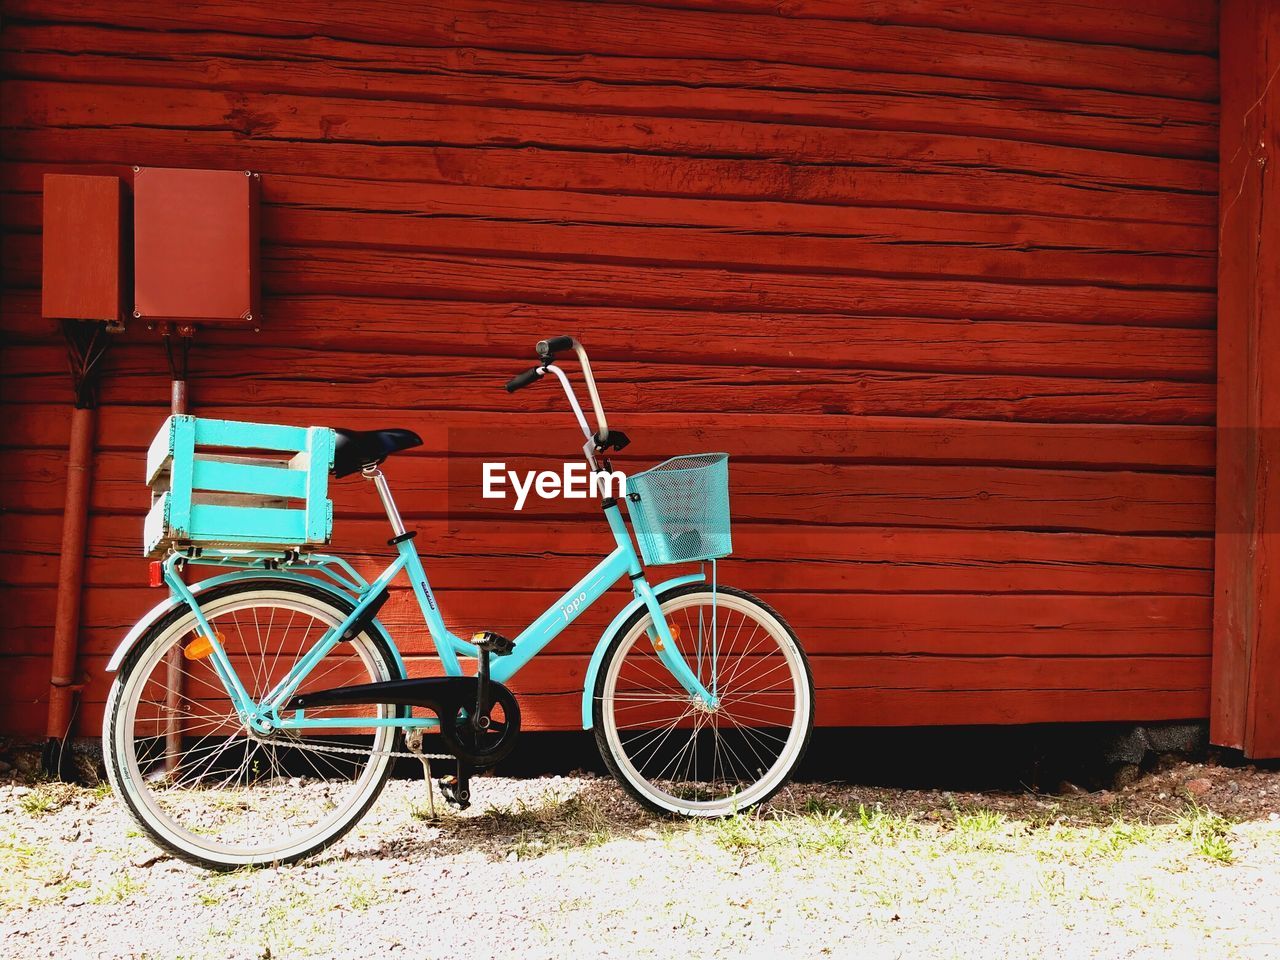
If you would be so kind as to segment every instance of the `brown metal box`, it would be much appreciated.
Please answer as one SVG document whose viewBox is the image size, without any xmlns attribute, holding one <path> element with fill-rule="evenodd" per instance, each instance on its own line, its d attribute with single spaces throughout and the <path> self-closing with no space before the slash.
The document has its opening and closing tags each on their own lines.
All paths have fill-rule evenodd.
<svg viewBox="0 0 1280 960">
<path fill-rule="evenodd" d="M 257 324 L 259 319 L 258 228 L 259 176 L 247 172 L 161 168 L 137 168 L 134 185 L 134 315 L 142 319 L 205 324 Z"/>
<path fill-rule="evenodd" d="M 120 320 L 123 305 L 122 286 L 123 209 L 121 180 L 117 177 L 55 174 L 46 174 L 43 179 L 43 218 L 42 316 L 49 318 L 112 321 Z"/>
</svg>

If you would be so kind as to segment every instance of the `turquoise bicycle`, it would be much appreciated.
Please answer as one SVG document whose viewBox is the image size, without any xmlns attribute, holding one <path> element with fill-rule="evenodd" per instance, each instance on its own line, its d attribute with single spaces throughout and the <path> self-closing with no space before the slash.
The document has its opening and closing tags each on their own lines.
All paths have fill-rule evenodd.
<svg viewBox="0 0 1280 960">
<path fill-rule="evenodd" d="M 352 431 L 243 423 L 175 416 L 168 419 L 147 455 L 153 502 L 145 532 L 154 584 L 170 591 L 125 637 L 107 667 L 116 674 L 104 715 L 104 756 L 112 785 L 137 823 L 161 846 L 188 861 L 216 870 L 297 861 L 332 844 L 354 826 L 378 796 L 397 756 L 421 759 L 431 788 L 430 760 L 448 760 L 453 767 L 436 782 L 445 798 L 460 809 L 469 805 L 471 774 L 490 769 L 510 753 L 520 728 L 520 707 L 506 682 L 616 583 L 627 578 L 634 596 L 602 633 L 585 673 L 581 715 L 610 771 L 637 801 L 656 812 L 694 817 L 722 816 L 762 804 L 787 782 L 805 753 L 813 726 L 814 692 L 808 661 L 792 630 L 777 612 L 750 594 L 715 582 L 716 560 L 731 553 L 726 454 L 679 456 L 626 479 L 625 489 L 602 497 L 601 508 L 617 547 L 513 640 L 485 630 L 465 640 L 447 630 L 418 552 L 397 508 L 380 464 L 422 440 L 409 430 Z M 538 363 L 506 384 L 510 393 L 552 376 L 559 380 L 586 440 L 582 452 L 591 474 L 613 476 L 609 457 L 629 440 L 608 426 L 586 352 L 573 337 L 556 337 L 537 344 Z M 357 474 L 373 483 L 390 522 L 395 559 L 371 582 L 340 557 L 313 550 L 329 540 L 333 519 L 327 479 Z M 414 590 L 443 674 L 410 678 L 394 641 L 376 616 L 402 572 Z M 596 422 L 592 428 L 556 355 L 572 352 L 578 359 Z M 646 567 L 685 562 L 700 563 L 700 570 L 650 585 Z M 189 569 L 201 565 L 232 569 L 188 585 Z M 633 542 L 620 507 L 626 506 L 639 548 Z"/>
</svg>

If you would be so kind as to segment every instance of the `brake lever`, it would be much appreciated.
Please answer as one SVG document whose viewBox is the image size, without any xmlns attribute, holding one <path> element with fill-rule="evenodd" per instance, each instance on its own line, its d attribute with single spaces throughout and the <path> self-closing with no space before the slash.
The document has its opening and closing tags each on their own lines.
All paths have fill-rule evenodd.
<svg viewBox="0 0 1280 960">
<path fill-rule="evenodd" d="M 602 453 L 608 450 L 620 451 L 627 446 L 631 442 L 628 436 L 623 432 L 610 429 L 603 441 L 596 440 L 596 449 L 598 453 Z"/>
</svg>

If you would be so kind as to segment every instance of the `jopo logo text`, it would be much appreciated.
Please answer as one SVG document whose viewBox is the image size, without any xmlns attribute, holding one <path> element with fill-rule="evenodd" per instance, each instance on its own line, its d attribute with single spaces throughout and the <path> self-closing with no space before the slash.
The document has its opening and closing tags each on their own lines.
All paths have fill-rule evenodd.
<svg viewBox="0 0 1280 960">
<path fill-rule="evenodd" d="M 482 496 L 486 499 L 506 499 L 508 484 L 515 495 L 514 511 L 521 511 L 530 493 L 535 493 L 539 498 L 548 500 L 557 498 L 576 499 L 619 497 L 624 496 L 626 479 L 622 471 L 602 472 L 589 472 L 585 462 L 566 463 L 560 472 L 551 470 L 527 471 L 522 475 L 515 471 L 508 470 L 505 462 L 485 462 L 483 466 Z"/>
<path fill-rule="evenodd" d="M 579 610 L 586 601 L 586 592 L 580 593 L 568 603 L 562 606 L 561 611 L 563 617 L 566 623 L 571 622 L 576 616 Z"/>
</svg>

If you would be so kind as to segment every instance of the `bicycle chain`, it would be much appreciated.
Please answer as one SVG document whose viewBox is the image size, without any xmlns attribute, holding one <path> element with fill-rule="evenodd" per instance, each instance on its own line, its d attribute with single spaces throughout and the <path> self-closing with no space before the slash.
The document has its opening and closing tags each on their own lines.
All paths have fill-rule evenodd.
<svg viewBox="0 0 1280 960">
<path fill-rule="evenodd" d="M 296 743 L 282 744 L 298 749 L 315 752 L 358 755 L 363 756 L 419 759 L 424 758 L 431 760 L 456 760 L 452 754 L 439 754 L 415 753 L 410 751 L 378 750 L 369 750 L 358 748 L 348 748 Z"/>
</svg>

